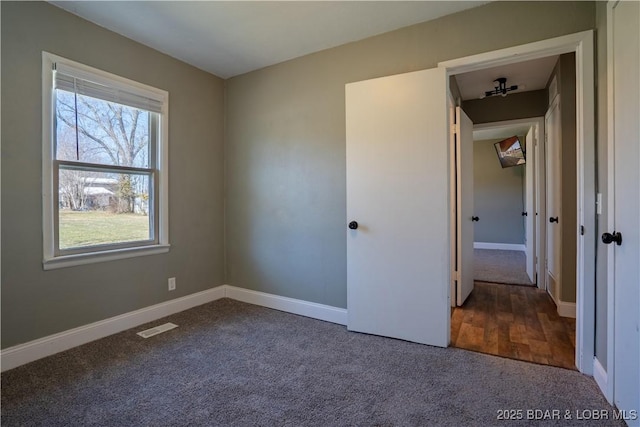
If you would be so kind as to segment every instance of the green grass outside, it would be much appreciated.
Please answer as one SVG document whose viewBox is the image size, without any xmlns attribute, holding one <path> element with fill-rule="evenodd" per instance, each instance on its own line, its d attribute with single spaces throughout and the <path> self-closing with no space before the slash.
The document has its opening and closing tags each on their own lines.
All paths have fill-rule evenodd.
<svg viewBox="0 0 640 427">
<path fill-rule="evenodd" d="M 149 216 L 137 214 L 117 214 L 99 211 L 84 211 L 80 212 L 61 210 L 59 214 L 59 233 L 60 249 L 66 249 L 76 247 L 145 240 L 149 240 Z"/>
</svg>

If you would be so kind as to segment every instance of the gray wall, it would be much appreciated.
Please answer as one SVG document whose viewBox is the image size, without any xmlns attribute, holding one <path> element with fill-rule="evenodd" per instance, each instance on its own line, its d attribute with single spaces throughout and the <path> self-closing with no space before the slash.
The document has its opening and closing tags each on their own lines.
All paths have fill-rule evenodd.
<svg viewBox="0 0 640 427">
<path fill-rule="evenodd" d="M 224 283 L 223 210 L 223 132 L 224 82 L 220 79 L 74 16 L 46 3 L 22 2 L 1 2 L 2 102 L 2 349 L 14 345 L 206 289 Z M 41 54 L 43 50 L 169 91 L 170 101 L 169 144 L 170 233 L 171 251 L 166 254 L 46 271 L 42 269 L 41 137 Z M 177 291 L 167 292 L 167 277 L 177 277 Z"/>
<path fill-rule="evenodd" d="M 607 99 L 607 42 L 606 38 L 607 30 L 606 12 L 607 8 L 606 2 L 598 2 L 596 8 L 596 20 L 597 24 L 596 41 L 596 83 L 597 87 L 596 96 L 596 110 L 597 118 L 596 122 L 597 136 L 597 191 L 602 194 L 602 214 L 597 217 L 597 237 L 607 231 L 608 215 L 607 211 L 608 185 L 607 175 L 608 171 L 607 158 L 607 124 L 608 120 Z M 607 246 L 598 239 L 596 246 L 596 321 L 595 354 L 605 369 L 607 365 Z"/>
<path fill-rule="evenodd" d="M 524 118 L 540 117 L 545 115 L 547 108 L 547 90 L 543 90 L 531 91 L 519 93 L 512 93 L 505 97 L 499 96 L 488 97 L 483 99 L 468 100 L 463 102 L 463 108 L 474 124 L 487 123 L 498 121 L 513 120 Z"/>
<path fill-rule="evenodd" d="M 503 243 L 512 244 L 525 244 L 525 227 L 523 213 L 524 209 L 524 180 L 525 166 L 502 168 L 495 150 L 494 143 L 501 139 L 490 140 L 474 141 L 474 214 L 479 217 L 479 221 L 475 224 L 475 242 Z M 520 140 L 524 142 L 524 137 L 520 136 Z"/>
<path fill-rule="evenodd" d="M 230 79 L 227 84 L 226 176 L 227 186 L 227 282 L 233 285 L 346 308 L 346 254 L 345 133 L 344 84 L 353 81 L 435 67 L 438 62 L 591 29 L 595 26 L 595 4 L 590 2 L 496 2 L 442 18 L 302 57 Z M 486 22 L 500 22 L 500 27 L 486 26 Z"/>
</svg>

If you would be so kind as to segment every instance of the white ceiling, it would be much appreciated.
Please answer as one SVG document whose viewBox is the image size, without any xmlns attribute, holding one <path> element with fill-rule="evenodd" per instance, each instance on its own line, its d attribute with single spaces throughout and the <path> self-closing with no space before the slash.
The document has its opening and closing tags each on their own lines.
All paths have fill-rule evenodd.
<svg viewBox="0 0 640 427">
<path fill-rule="evenodd" d="M 462 99 L 465 100 L 478 99 L 487 91 L 493 90 L 495 86 L 494 80 L 500 77 L 507 77 L 507 86 L 515 85 L 519 86 L 518 90 L 511 93 L 523 92 L 544 89 L 549 78 L 558 59 L 558 55 L 522 62 L 461 74 L 455 76 L 460 90 Z"/>
<path fill-rule="evenodd" d="M 99 25 L 223 78 L 227 78 L 297 57 L 439 17 L 484 4 L 489 1 L 104 1 L 50 1 L 55 5 Z"/>
</svg>

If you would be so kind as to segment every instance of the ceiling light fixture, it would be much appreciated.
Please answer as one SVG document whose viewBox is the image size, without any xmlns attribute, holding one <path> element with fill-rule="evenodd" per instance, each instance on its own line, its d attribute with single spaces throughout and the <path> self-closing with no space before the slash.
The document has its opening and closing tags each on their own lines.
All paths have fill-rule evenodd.
<svg viewBox="0 0 640 427">
<path fill-rule="evenodd" d="M 507 87 L 506 84 L 507 78 L 501 77 L 494 80 L 495 85 L 495 89 L 491 91 L 486 91 L 481 98 L 482 99 L 486 97 L 497 95 L 502 95 L 504 98 L 507 94 L 507 93 L 518 89 L 518 85 L 514 85 Z"/>
</svg>

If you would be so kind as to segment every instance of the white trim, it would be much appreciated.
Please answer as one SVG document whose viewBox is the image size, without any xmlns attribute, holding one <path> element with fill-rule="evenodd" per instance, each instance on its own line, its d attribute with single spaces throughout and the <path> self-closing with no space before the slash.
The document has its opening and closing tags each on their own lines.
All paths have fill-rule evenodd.
<svg viewBox="0 0 640 427">
<path fill-rule="evenodd" d="M 110 261 L 141 256 L 154 255 L 168 252 L 171 245 L 161 245 L 155 245 L 143 246 L 99 252 L 83 253 L 56 257 L 52 259 L 43 259 L 43 266 L 44 270 L 49 270 L 87 264 Z"/>
<path fill-rule="evenodd" d="M 449 307 L 455 307 L 457 299 L 457 282 L 460 281 L 460 273 L 457 266 L 457 239 L 454 237 L 457 236 L 457 188 L 451 188 L 449 199 L 449 217 L 456 220 L 449 220 L 449 232 L 451 237 L 450 252 L 450 280 Z M 455 183 L 457 178 L 456 163 L 456 157 L 455 106 L 456 102 L 453 98 L 449 84 L 450 80 L 447 79 L 448 118 L 449 131 L 449 183 Z M 448 345 L 451 345 L 449 340 Z"/>
<path fill-rule="evenodd" d="M 576 58 L 576 134 L 577 196 L 578 227 L 584 226 L 585 235 L 576 232 L 577 249 L 576 276 L 576 306 L 577 310 L 576 335 L 576 365 L 582 373 L 592 375 L 595 341 L 595 243 L 598 238 L 596 234 L 596 215 L 595 202 L 596 196 L 595 167 L 595 126 L 594 37 L 593 31 L 583 32 L 583 36 L 575 48 Z"/>
<path fill-rule="evenodd" d="M 544 128 L 544 116 L 539 116 L 535 117 L 521 119 L 517 119 L 501 121 L 493 122 L 486 123 L 474 124 L 474 131 L 479 130 L 483 130 L 500 128 L 511 127 L 521 125 L 539 125 Z"/>
<path fill-rule="evenodd" d="M 490 68 L 502 65 L 506 65 L 566 53 L 575 52 L 577 47 L 587 38 L 593 38 L 593 31 L 590 30 L 581 32 L 512 47 L 450 60 L 438 63 L 438 67 L 444 67 L 448 69 L 449 74 L 458 74 Z"/>
<path fill-rule="evenodd" d="M 42 217 L 43 225 L 43 260 L 54 259 L 54 221 L 53 202 L 54 186 L 52 160 L 54 157 L 53 148 L 53 112 L 55 109 L 52 96 L 53 80 L 52 66 L 55 61 L 52 55 L 46 52 L 42 52 L 42 207 L 43 213 Z"/>
<path fill-rule="evenodd" d="M 593 369 L 593 373 L 594 379 L 603 394 L 609 403 L 613 405 L 613 401 L 612 396 L 608 395 L 609 383 L 608 379 L 608 375 L 598 359 L 594 357 L 593 363 L 594 365 Z"/>
<path fill-rule="evenodd" d="M 563 317 L 576 318 L 576 303 L 572 303 L 560 301 L 557 305 L 557 311 L 559 315 L 559 316 Z"/>
<path fill-rule="evenodd" d="M 446 68 L 448 76 L 565 53 L 576 52 L 576 136 L 578 225 L 584 225 L 585 236 L 577 235 L 577 311 L 576 334 L 576 365 L 579 371 L 588 375 L 592 374 L 593 367 L 595 328 L 595 238 L 595 166 L 594 87 L 594 30 L 582 32 L 513 47 L 442 62 L 437 66 Z"/>
<path fill-rule="evenodd" d="M 343 325 L 347 325 L 347 310 L 345 309 L 276 295 L 246 289 L 228 285 L 226 285 L 226 297 L 239 301 L 261 306 L 303 316 Z"/>
<path fill-rule="evenodd" d="M 222 285 L 214 288 L 113 317 L 8 348 L 0 351 L 1 368 L 2 372 L 25 364 L 111 335 L 204 304 L 226 297 L 243 302 L 342 325 L 347 325 L 347 313 L 346 309 L 245 289 L 227 285 Z"/>
<path fill-rule="evenodd" d="M 525 252 L 526 248 L 524 244 L 513 244 L 501 243 L 479 242 L 474 242 L 474 249 L 502 250 L 519 251 Z"/>
<path fill-rule="evenodd" d="M 167 316 L 182 311 L 225 297 L 225 286 L 219 286 L 214 288 L 158 304 L 69 330 L 5 349 L 0 352 L 1 366 L 2 372 L 25 364 L 108 336 Z"/>
<path fill-rule="evenodd" d="M 165 91 L 165 98 L 159 119 L 160 123 L 159 135 L 157 136 L 156 171 L 158 178 L 159 189 L 157 193 L 158 201 L 157 200 L 158 208 L 158 243 L 161 245 L 169 245 L 169 148 L 169 93 Z"/>
<path fill-rule="evenodd" d="M 547 291 L 548 295 L 552 298 L 553 301 L 556 306 L 558 315 L 562 317 L 576 318 L 576 303 L 568 302 L 563 301 L 559 299 L 559 297 L 554 296 L 552 292 Z"/>
<path fill-rule="evenodd" d="M 611 233 L 615 228 L 615 172 L 614 115 L 614 68 L 613 63 L 614 59 L 613 20 L 613 9 L 618 1 L 608 1 L 607 6 L 607 125 L 607 222 L 607 228 Z M 612 402 L 614 397 L 615 343 L 615 255 L 614 245 L 607 245 L 607 277 L 606 281 L 607 291 L 607 374 L 609 379 L 605 393 L 606 398 Z"/>
</svg>

